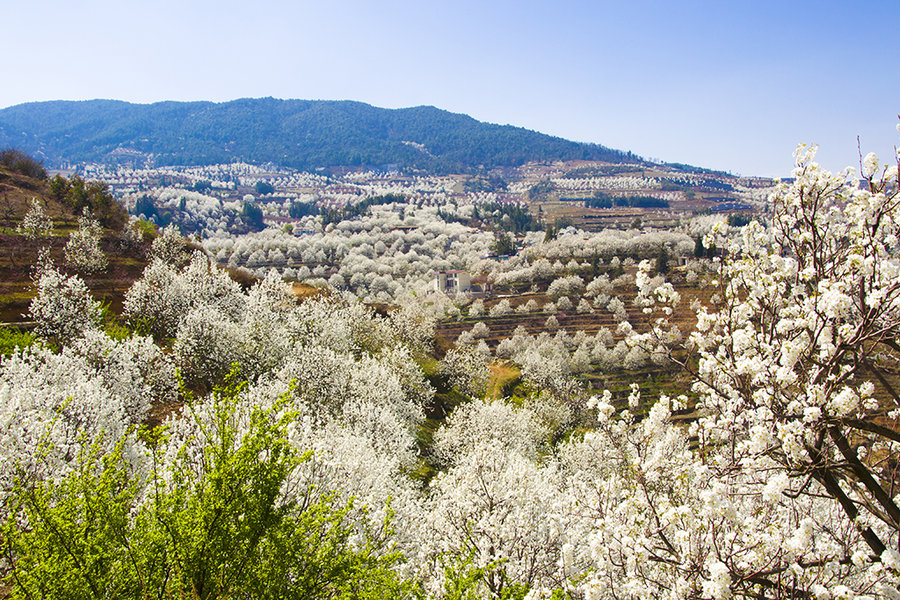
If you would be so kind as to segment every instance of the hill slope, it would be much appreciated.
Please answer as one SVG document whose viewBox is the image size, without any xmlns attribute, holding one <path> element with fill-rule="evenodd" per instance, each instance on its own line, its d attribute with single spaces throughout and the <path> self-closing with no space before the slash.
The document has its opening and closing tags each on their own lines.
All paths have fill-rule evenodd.
<svg viewBox="0 0 900 600">
<path fill-rule="evenodd" d="M 156 164 L 211 164 L 239 159 L 255 163 L 271 162 L 300 169 L 342 166 L 375 166 L 396 164 L 402 167 L 437 172 L 468 171 L 478 167 L 515 166 L 531 161 L 564 160 L 637 160 L 631 153 L 612 150 L 599 145 L 578 143 L 516 127 L 482 123 L 470 117 L 427 106 L 399 109 L 384 109 L 353 101 L 314 101 L 261 98 L 218 103 L 206 102 L 163 102 L 152 104 L 134 104 L 111 100 L 37 102 L 0 109 L 0 147 L 14 146 L 43 159 L 50 166 L 65 162 L 143 160 L 151 154 Z"/>
<path fill-rule="evenodd" d="M 28 306 L 36 291 L 32 276 L 40 248 L 46 248 L 56 266 L 68 275 L 78 272 L 67 262 L 65 247 L 70 232 L 78 226 L 78 211 L 69 203 L 56 198 L 48 181 L 33 178 L 14 171 L 0 163 L 0 324 L 28 320 Z M 116 312 L 120 311 L 124 294 L 131 285 L 141 274 L 147 263 L 146 257 L 147 243 L 137 247 L 123 247 L 119 230 L 104 227 L 100 243 L 108 262 L 107 267 L 95 273 L 79 273 L 97 299 L 107 303 Z M 52 222 L 52 233 L 31 240 L 18 230 L 33 198 L 36 199 Z M 116 202 L 105 192 L 104 201 Z M 96 195 L 86 194 L 85 198 L 89 197 L 97 199 Z M 110 227 L 122 226 L 109 222 Z"/>
</svg>

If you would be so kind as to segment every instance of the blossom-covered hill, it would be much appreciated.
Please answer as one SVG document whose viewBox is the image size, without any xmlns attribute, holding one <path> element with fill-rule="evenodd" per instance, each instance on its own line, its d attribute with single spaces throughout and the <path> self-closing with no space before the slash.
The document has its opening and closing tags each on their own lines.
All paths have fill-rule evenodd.
<svg viewBox="0 0 900 600">
<path fill-rule="evenodd" d="M 831 175 L 815 163 L 815 149 L 799 147 L 793 182 L 777 185 L 764 220 L 699 216 L 670 231 L 632 228 L 591 233 L 571 227 L 515 232 L 521 211 L 510 203 L 415 198 L 393 193 L 302 216 L 292 202 L 299 236 L 290 223 L 274 224 L 235 242 L 223 229 L 191 253 L 174 226 L 166 227 L 149 248 L 150 263 L 126 294 L 120 327 L 110 328 L 82 276 L 108 269 L 98 218 L 116 222 L 99 196 L 83 195 L 76 179 L 45 184 L 82 212 L 59 260 L 39 251 L 33 269 L 35 338 L 0 359 L 0 531 L 6 558 L 0 569 L 12 597 L 389 598 L 556 599 L 900 598 L 900 395 L 894 374 L 900 361 L 900 179 L 896 165 L 880 166 L 873 153 L 863 160 L 864 185 L 849 172 Z M 210 195 L 163 195 L 164 207 L 136 198 L 154 216 L 195 206 L 211 228 L 230 208 Z M 45 245 L 58 228 L 36 198 L 14 228 L 21 238 Z M 260 280 L 241 287 L 216 261 L 254 266 Z M 332 291 L 299 301 L 282 279 L 293 277 Z M 265 215 L 251 196 L 239 217 L 262 222 Z M 664 391 L 655 368 L 679 372 Z M 134 220 L 121 228 L 120 240 L 136 242 Z"/>
</svg>

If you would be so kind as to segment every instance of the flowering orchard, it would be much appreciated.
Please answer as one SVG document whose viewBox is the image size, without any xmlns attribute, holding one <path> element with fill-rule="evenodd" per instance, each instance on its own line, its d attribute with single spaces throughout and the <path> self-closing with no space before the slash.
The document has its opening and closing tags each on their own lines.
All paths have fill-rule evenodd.
<svg viewBox="0 0 900 600">
<path fill-rule="evenodd" d="M 801 147 L 792 183 L 781 185 L 772 197 L 771 222 L 734 229 L 710 222 L 704 246 L 728 249 L 717 258 L 717 302 L 698 307 L 698 329 L 685 338 L 670 323 L 681 295 L 644 261 L 635 276 L 637 306 L 651 326 L 633 329 L 608 277 L 580 279 L 576 241 L 547 241 L 547 256 L 496 273 L 520 270 L 551 279 L 553 301 L 576 309 L 570 295 L 585 294 L 583 313 L 601 307 L 622 317 L 617 344 L 610 331 L 530 338 L 522 327 L 496 349 L 519 364 L 528 383 L 526 396 L 489 401 L 486 347 L 475 338 L 490 331 L 467 331 L 473 345 L 448 350 L 436 368 L 430 345 L 435 320 L 413 298 L 381 314 L 336 291 L 298 302 L 274 272 L 244 290 L 201 252 L 188 257 L 172 232 L 158 243 L 153 260 L 125 298 L 131 336 L 114 339 L 98 327 L 99 310 L 79 278 L 62 276 L 49 262 L 38 269 L 32 314 L 49 346 L 18 351 L 0 363 L 0 489 L 6 578 L 14 597 L 451 598 L 719 599 L 736 598 L 900 598 L 900 398 L 895 371 L 900 352 L 900 215 L 897 168 L 865 157 L 862 184 L 848 172 L 832 175 L 816 166 L 813 149 Z M 681 364 L 692 376 L 691 386 L 648 404 L 637 381 L 623 406 L 608 391 L 588 398 L 571 376 L 591 361 L 632 363 L 664 359 Z M 508 304 L 496 304 L 496 320 L 522 312 Z M 454 388 L 455 405 L 438 398 L 446 386 Z M 672 416 L 689 408 L 693 416 L 688 425 Z"/>
</svg>

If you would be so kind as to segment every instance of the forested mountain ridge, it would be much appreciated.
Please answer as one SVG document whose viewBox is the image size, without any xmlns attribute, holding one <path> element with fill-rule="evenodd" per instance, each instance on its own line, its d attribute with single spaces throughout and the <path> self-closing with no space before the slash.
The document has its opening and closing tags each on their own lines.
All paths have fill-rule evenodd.
<svg viewBox="0 0 900 600">
<path fill-rule="evenodd" d="M 134 104 L 113 100 L 31 102 L 0 110 L 0 147 L 17 147 L 44 160 L 50 166 L 62 163 L 151 160 L 156 164 L 209 164 L 242 160 L 254 163 L 270 162 L 307 171 L 322 167 L 395 165 L 403 169 L 417 169 L 435 172 L 467 172 L 479 167 L 516 166 L 531 161 L 564 160 L 585 160 L 638 161 L 635 155 L 597 145 L 574 142 L 517 127 L 479 122 L 471 117 L 426 106 L 398 109 L 384 109 L 353 101 L 317 101 L 264 98 L 222 102 L 162 102 L 151 104 Z"/>
</svg>

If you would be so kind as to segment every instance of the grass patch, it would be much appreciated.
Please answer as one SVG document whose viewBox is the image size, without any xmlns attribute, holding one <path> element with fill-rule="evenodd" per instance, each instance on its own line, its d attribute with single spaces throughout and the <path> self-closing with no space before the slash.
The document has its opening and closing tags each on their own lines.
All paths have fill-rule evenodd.
<svg viewBox="0 0 900 600">
<path fill-rule="evenodd" d="M 12 304 L 16 305 L 29 302 L 35 296 L 35 292 L 30 284 L 21 286 L 22 287 L 32 288 L 33 289 L 24 289 L 20 292 L 14 292 L 0 295 L 0 305 L 5 304 Z"/>
<path fill-rule="evenodd" d="M 491 378 L 488 385 L 487 394 L 488 399 L 495 400 L 504 397 L 507 393 L 521 378 L 521 371 L 518 366 L 509 361 L 497 361 L 487 365 L 491 373 Z"/>
<path fill-rule="evenodd" d="M 18 348 L 26 348 L 34 344 L 36 338 L 32 333 L 25 331 L 19 331 L 18 329 L 1 327 L 0 330 L 0 355 L 5 357 L 10 355 Z"/>
<path fill-rule="evenodd" d="M 323 294 L 322 290 L 310 285 L 302 283 L 292 283 L 292 293 L 300 300 L 315 297 Z"/>
<path fill-rule="evenodd" d="M 416 362 L 426 377 L 429 378 L 439 375 L 440 361 L 433 357 L 429 356 L 425 356 L 416 358 Z"/>
</svg>

